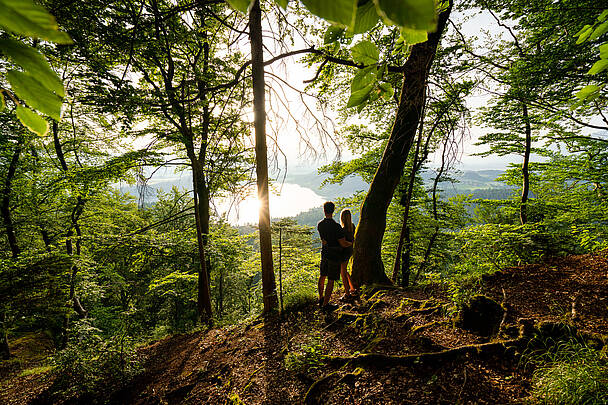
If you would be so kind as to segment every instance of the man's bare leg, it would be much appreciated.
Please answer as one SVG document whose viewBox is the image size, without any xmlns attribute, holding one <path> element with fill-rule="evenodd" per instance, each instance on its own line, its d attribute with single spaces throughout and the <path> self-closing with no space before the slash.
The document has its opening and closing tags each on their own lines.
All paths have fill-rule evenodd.
<svg viewBox="0 0 608 405">
<path fill-rule="evenodd" d="M 329 279 L 328 278 L 327 283 L 325 290 L 324 299 L 323 304 L 324 306 L 328 304 L 331 297 L 331 295 L 333 291 L 334 280 Z"/>
<path fill-rule="evenodd" d="M 320 276 L 318 282 L 318 287 L 319 301 L 323 302 L 324 300 L 324 288 L 325 280 L 326 276 Z"/>
</svg>

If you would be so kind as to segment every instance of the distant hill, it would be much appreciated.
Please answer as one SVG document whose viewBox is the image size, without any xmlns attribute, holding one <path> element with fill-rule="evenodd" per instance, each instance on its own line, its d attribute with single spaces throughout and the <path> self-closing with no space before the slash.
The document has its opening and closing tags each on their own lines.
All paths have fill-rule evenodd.
<svg viewBox="0 0 608 405">
<path fill-rule="evenodd" d="M 319 195 L 329 200 L 338 199 L 336 198 L 350 196 L 359 191 L 368 191 L 369 185 L 357 176 L 350 176 L 345 179 L 342 184 L 327 184 L 322 186 L 323 182 L 330 177 L 328 174 L 318 174 L 315 170 L 308 173 L 288 174 L 285 179 L 285 183 L 292 183 L 311 189 Z"/>
<path fill-rule="evenodd" d="M 453 175 L 454 182 L 442 182 L 439 187 L 441 197 L 446 199 L 459 195 L 470 195 L 472 199 L 489 199 L 494 200 L 510 198 L 514 188 L 494 180 L 504 172 L 499 170 L 485 170 L 473 171 L 467 170 Z M 350 196 L 358 191 L 368 189 L 369 185 L 358 177 L 348 177 L 342 185 L 332 184 L 321 187 L 322 183 L 329 175 L 310 172 L 285 177 L 287 182 L 298 184 L 303 187 L 311 188 L 318 194 L 330 200 Z M 302 212 L 294 217 L 299 225 L 315 226 L 323 216 L 321 206 Z M 430 188 L 436 174 L 426 170 L 422 175 L 426 185 Z M 357 213 L 353 217 L 353 222 L 357 223 L 359 219 Z M 468 208 L 471 214 L 474 209 L 474 205 Z M 339 221 L 337 214 L 335 219 Z"/>
<path fill-rule="evenodd" d="M 509 198 L 514 188 L 494 180 L 504 172 L 499 170 L 466 170 L 451 175 L 455 182 L 442 182 L 440 186 L 442 198 L 449 198 L 459 194 L 471 195 L 475 199 L 504 199 Z M 313 169 L 307 172 L 288 173 L 283 182 L 289 184 L 295 184 L 311 190 L 327 200 L 335 200 L 341 197 L 349 197 L 357 192 L 368 190 L 369 185 L 357 176 L 350 176 L 345 179 L 342 184 L 322 184 L 329 178 L 329 174 L 319 174 Z M 180 175 L 162 176 L 152 179 L 147 186 L 145 202 L 149 204 L 157 201 L 157 192 L 162 191 L 169 192 L 174 186 L 182 189 L 191 189 L 191 173 L 185 172 Z M 322 207 L 318 206 L 302 212 L 293 218 L 301 225 L 315 226 L 322 217 Z M 116 189 L 139 197 L 138 186 L 122 185 L 117 185 Z M 436 174 L 432 171 L 425 171 L 421 174 L 427 187 L 431 186 Z M 353 219 L 358 223 L 358 218 Z"/>
</svg>

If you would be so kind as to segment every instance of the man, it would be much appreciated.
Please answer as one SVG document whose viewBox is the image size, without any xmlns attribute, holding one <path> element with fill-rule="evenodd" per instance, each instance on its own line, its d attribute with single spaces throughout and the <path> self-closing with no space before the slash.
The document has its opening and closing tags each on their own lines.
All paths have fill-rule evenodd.
<svg viewBox="0 0 608 405">
<path fill-rule="evenodd" d="M 320 275 L 318 283 L 319 301 L 319 305 L 325 310 L 334 310 L 337 306 L 328 303 L 330 299 L 333 291 L 334 281 L 338 280 L 340 274 L 342 255 L 342 248 L 352 246 L 352 242 L 348 242 L 345 238 L 344 232 L 341 226 L 333 220 L 333 216 L 335 208 L 335 204 L 329 200 L 323 206 L 325 218 L 318 223 L 317 227 L 322 243 L 322 247 L 320 269 Z M 327 277 L 327 284 L 325 287 L 325 280 Z"/>
</svg>

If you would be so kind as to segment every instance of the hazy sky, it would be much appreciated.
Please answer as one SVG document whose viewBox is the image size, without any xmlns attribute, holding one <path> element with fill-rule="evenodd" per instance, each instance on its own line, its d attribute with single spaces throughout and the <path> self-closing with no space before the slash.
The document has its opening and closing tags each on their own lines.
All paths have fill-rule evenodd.
<svg viewBox="0 0 608 405">
<path fill-rule="evenodd" d="M 304 91 L 306 85 L 303 81 L 312 78 L 316 72 L 316 68 L 310 69 L 298 61 L 301 57 L 293 57 L 267 68 L 267 83 L 277 89 L 283 80 L 290 86 L 283 85 L 268 101 L 268 117 L 269 155 L 277 157 L 270 162 L 271 176 L 280 177 L 285 174 L 285 170 L 292 174 L 298 172 L 309 172 L 324 164 L 337 159 L 337 151 L 331 139 L 335 129 L 332 123 L 338 114 L 331 111 L 322 112 L 318 110 L 314 99 L 302 95 L 288 86 Z M 280 194 L 274 193 L 270 200 L 271 217 L 291 216 L 322 204 L 324 199 L 312 190 L 303 188 L 294 184 L 283 184 Z M 503 169 L 511 162 L 518 163 L 521 158 L 517 156 L 479 158 L 471 154 L 483 150 L 473 144 L 486 129 L 472 126 L 469 131 L 470 136 L 463 142 L 460 162 L 456 167 L 462 170 Z M 258 219 L 258 207 L 255 189 L 251 189 L 251 195 L 240 204 L 237 214 L 234 210 L 228 215 L 231 223 L 256 223 Z M 481 30 L 488 30 L 493 33 L 498 33 L 501 29 L 494 21 L 492 17 L 486 14 L 478 14 L 464 22 L 463 31 L 468 36 L 481 36 Z M 467 99 L 468 106 L 473 109 L 486 103 L 489 98 L 478 95 Z M 316 119 L 325 116 L 331 118 L 322 122 L 328 134 L 324 137 L 319 136 L 318 126 L 314 126 Z M 298 49 L 308 47 L 304 41 L 296 38 L 294 46 L 290 49 Z M 218 200 L 215 207 L 224 212 L 230 204 Z M 342 149 L 341 160 L 347 160 L 353 157 L 348 151 Z M 453 14 L 452 18 L 458 21 L 463 21 L 463 15 Z M 319 153 L 310 153 L 306 146 L 307 143 Z M 281 50 L 270 50 L 275 54 L 280 54 Z M 439 161 L 440 155 L 429 158 Z M 266 53 L 265 60 L 273 56 Z M 169 177 L 168 173 L 157 177 Z M 273 145 L 272 139 L 276 139 L 277 143 Z M 431 161 L 430 168 L 435 165 Z M 244 49 L 249 43 L 244 43 Z"/>
<path fill-rule="evenodd" d="M 313 128 L 302 131 L 316 149 L 325 151 L 314 158 L 307 154 L 302 155 L 305 149 L 304 143 L 299 140 L 301 136 L 295 128 L 294 118 L 301 119 L 299 123 L 302 128 L 311 123 L 309 119 L 305 119 L 306 109 L 302 104 L 300 95 L 286 87 L 280 94 L 284 101 L 283 108 L 276 109 L 282 117 L 274 116 L 274 122 L 269 122 L 270 130 L 280 122 L 277 138 L 280 149 L 286 156 L 289 173 L 307 170 L 318 167 L 337 158 L 336 150 L 332 143 L 325 140 L 323 149 L 317 134 Z M 469 170 L 492 169 L 503 169 L 511 162 L 518 162 L 520 158 L 516 156 L 479 158 L 471 154 L 482 151 L 480 147 L 474 145 L 480 135 L 487 131 L 483 128 L 472 126 L 469 132 L 470 136 L 464 141 L 459 168 Z M 280 66 L 270 67 L 271 72 L 288 80 L 290 85 L 301 90 L 305 87 L 304 80 L 312 78 L 316 72 L 315 68 L 311 69 L 298 62 L 298 56 L 287 60 Z M 476 14 L 463 23 L 463 32 L 469 36 L 481 36 L 481 30 L 488 30 L 494 33 L 498 33 L 502 30 L 489 14 Z M 467 103 L 473 109 L 486 103 L 489 98 L 485 96 L 478 95 L 467 98 Z M 341 160 L 347 160 L 352 157 L 348 151 L 342 150 Z M 451 18 L 459 22 L 464 20 L 462 14 L 454 13 Z M 281 170 L 285 169 L 282 155 L 278 161 L 278 165 Z M 307 46 L 301 41 L 296 41 L 295 49 Z M 314 107 L 313 99 L 307 99 L 309 107 Z M 327 130 L 331 133 L 334 128 L 327 122 Z M 291 118 L 283 111 L 289 106 Z M 335 113 L 329 111 L 328 116 L 335 117 Z M 273 116 L 270 112 L 268 120 L 273 121 Z M 323 115 L 316 109 L 317 116 Z"/>
</svg>

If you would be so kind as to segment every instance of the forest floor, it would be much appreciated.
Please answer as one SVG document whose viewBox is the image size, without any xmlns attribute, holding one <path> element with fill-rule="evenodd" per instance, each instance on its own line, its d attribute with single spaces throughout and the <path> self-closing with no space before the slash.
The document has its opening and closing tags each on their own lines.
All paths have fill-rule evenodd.
<svg viewBox="0 0 608 405">
<path fill-rule="evenodd" d="M 331 314 L 322 313 L 315 302 L 289 309 L 284 315 L 224 328 L 169 337 L 139 349 L 146 370 L 126 385 L 86 399 L 90 402 L 106 402 L 119 404 L 219 404 L 300 403 L 365 404 L 478 403 L 500 404 L 525 402 L 530 395 L 532 370 L 520 355 L 530 349 L 531 335 L 556 330 L 542 326 L 559 324 L 568 325 L 582 335 L 605 341 L 608 331 L 608 250 L 600 253 L 551 259 L 539 264 L 510 268 L 484 277 L 467 289 L 454 290 L 445 285 L 433 285 L 405 290 L 391 289 L 370 291 L 351 303 L 334 302 L 341 306 Z M 482 293 L 507 309 L 500 325 L 500 334 L 486 337 L 455 326 L 454 298 L 461 294 Z M 27 373 L 4 370 L 0 387 L 0 404 L 51 403 L 57 399 L 50 394 L 53 381 L 49 373 Z M 82 397 L 71 402 L 85 401 Z"/>
</svg>

